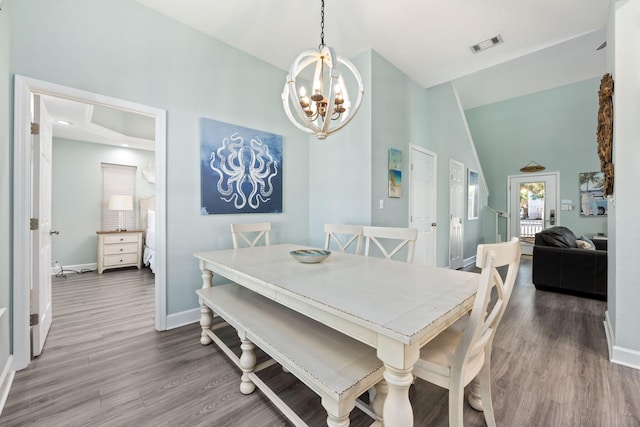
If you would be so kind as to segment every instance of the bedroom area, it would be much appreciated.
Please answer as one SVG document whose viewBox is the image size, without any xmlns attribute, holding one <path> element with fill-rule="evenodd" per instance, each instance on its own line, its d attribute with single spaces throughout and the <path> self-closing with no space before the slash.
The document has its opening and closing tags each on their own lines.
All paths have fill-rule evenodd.
<svg viewBox="0 0 640 427">
<path fill-rule="evenodd" d="M 154 118 L 132 112 L 100 105 L 95 105 L 49 96 L 42 97 L 51 120 L 53 137 L 52 147 L 51 212 L 51 260 L 53 294 L 55 298 L 56 288 L 69 281 L 85 281 L 87 286 L 100 286 L 107 276 L 111 287 L 130 282 L 129 276 L 145 283 L 149 288 L 150 321 L 153 326 L 153 308 L 155 229 L 155 161 Z M 53 308 L 55 326 L 56 310 L 54 297 Z"/>
</svg>

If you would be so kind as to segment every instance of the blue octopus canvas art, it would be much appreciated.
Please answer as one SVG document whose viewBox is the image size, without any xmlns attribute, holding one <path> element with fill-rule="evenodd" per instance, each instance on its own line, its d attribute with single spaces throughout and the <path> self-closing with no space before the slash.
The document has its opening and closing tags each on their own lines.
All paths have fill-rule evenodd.
<svg viewBox="0 0 640 427">
<path fill-rule="evenodd" d="M 200 123 L 201 127 L 201 151 L 200 155 L 201 179 L 201 214 L 274 213 L 282 213 L 282 136 L 221 122 L 210 119 L 202 118 Z"/>
</svg>

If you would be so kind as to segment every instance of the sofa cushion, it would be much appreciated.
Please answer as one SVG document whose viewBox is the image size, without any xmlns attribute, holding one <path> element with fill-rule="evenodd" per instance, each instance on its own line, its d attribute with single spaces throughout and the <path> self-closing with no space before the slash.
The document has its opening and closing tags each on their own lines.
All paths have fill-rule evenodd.
<svg viewBox="0 0 640 427">
<path fill-rule="evenodd" d="M 583 235 L 579 237 L 576 241 L 578 247 L 585 249 L 592 250 L 596 250 L 596 246 L 592 240 Z"/>
<path fill-rule="evenodd" d="M 535 234 L 535 245 L 550 246 L 564 248 L 577 248 L 576 237 L 574 233 L 568 228 L 561 226 L 555 226 L 543 230 Z"/>
</svg>

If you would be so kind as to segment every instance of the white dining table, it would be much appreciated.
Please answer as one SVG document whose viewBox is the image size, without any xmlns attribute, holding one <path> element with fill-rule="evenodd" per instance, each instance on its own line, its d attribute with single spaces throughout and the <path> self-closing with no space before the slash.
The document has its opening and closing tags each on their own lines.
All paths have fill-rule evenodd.
<svg viewBox="0 0 640 427">
<path fill-rule="evenodd" d="M 308 247 L 292 244 L 279 244 L 270 246 L 202 252 L 193 255 L 199 260 L 203 288 L 211 287 L 213 274 L 222 276 L 375 348 L 378 357 L 385 365 L 384 377 L 389 388 L 383 409 L 384 426 L 413 426 L 413 413 L 408 392 L 413 380 L 412 369 L 418 359 L 421 347 L 469 311 L 472 307 L 479 280 L 479 274 L 358 255 L 334 252 L 320 264 L 305 264 L 297 261 L 290 255 L 291 251 Z M 212 314 L 208 307 L 201 305 L 201 344 L 208 344 L 212 340 L 205 331 L 212 326 Z"/>
</svg>

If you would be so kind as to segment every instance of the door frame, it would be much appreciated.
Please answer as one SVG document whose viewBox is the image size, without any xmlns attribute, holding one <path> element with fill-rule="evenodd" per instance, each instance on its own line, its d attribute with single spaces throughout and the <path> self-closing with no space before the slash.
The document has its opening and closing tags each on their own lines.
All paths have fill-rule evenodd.
<svg viewBox="0 0 640 427">
<path fill-rule="evenodd" d="M 560 225 L 560 208 L 559 210 L 560 202 L 560 172 L 542 172 L 538 173 L 512 175 L 507 176 L 507 207 L 508 211 L 507 220 L 507 241 L 514 237 L 512 231 L 512 222 L 514 221 L 515 215 L 519 215 L 519 209 L 516 213 L 512 209 L 512 195 L 511 197 L 512 190 L 511 186 L 513 178 L 514 179 L 526 178 L 528 181 L 530 177 L 532 181 L 538 178 L 550 176 L 554 176 L 556 181 L 555 196 L 555 225 Z M 548 216 L 545 210 L 544 222 L 548 222 Z M 546 228 L 544 224 L 542 228 Z"/>
<path fill-rule="evenodd" d="M 422 147 L 410 143 L 409 158 L 409 163 L 412 168 L 414 152 L 418 152 L 433 157 L 434 161 L 433 173 L 434 177 L 434 196 L 433 194 L 434 202 L 434 223 L 437 224 L 437 154 Z M 409 174 L 408 192 L 409 196 L 409 217 L 408 222 L 411 227 L 412 225 L 412 206 L 414 202 L 412 196 L 412 169 Z M 433 258 L 430 265 L 437 266 L 437 225 L 432 227 L 433 239 L 433 249 L 432 247 Z"/>
<path fill-rule="evenodd" d="M 465 164 L 454 159 L 450 158 L 449 161 L 449 178 L 448 182 L 449 194 L 449 221 L 448 225 L 449 241 L 449 251 L 448 256 L 450 269 L 458 269 L 464 267 L 464 234 L 466 214 L 465 207 L 465 194 L 466 172 Z M 454 195 L 451 190 L 452 186 L 454 165 L 461 169 L 461 181 L 462 190 L 460 194 L 460 199 L 457 204 L 461 207 L 460 226 L 460 266 L 452 265 L 452 250 L 453 248 L 451 236 L 452 226 L 452 220 L 454 216 L 453 207 L 454 202 L 453 199 Z"/>
<path fill-rule="evenodd" d="M 41 94 L 141 113 L 155 118 L 156 206 L 156 230 L 160 230 L 156 237 L 157 247 L 156 253 L 157 263 L 155 275 L 155 330 L 166 330 L 167 317 L 166 305 L 166 110 L 148 106 L 124 100 L 19 75 L 15 75 L 14 90 L 14 125 L 13 242 L 13 342 L 14 370 L 26 369 L 30 362 L 30 334 L 29 317 L 31 273 L 31 233 L 30 226 L 31 204 L 31 145 L 30 141 L 31 103 L 32 94 Z"/>
</svg>

